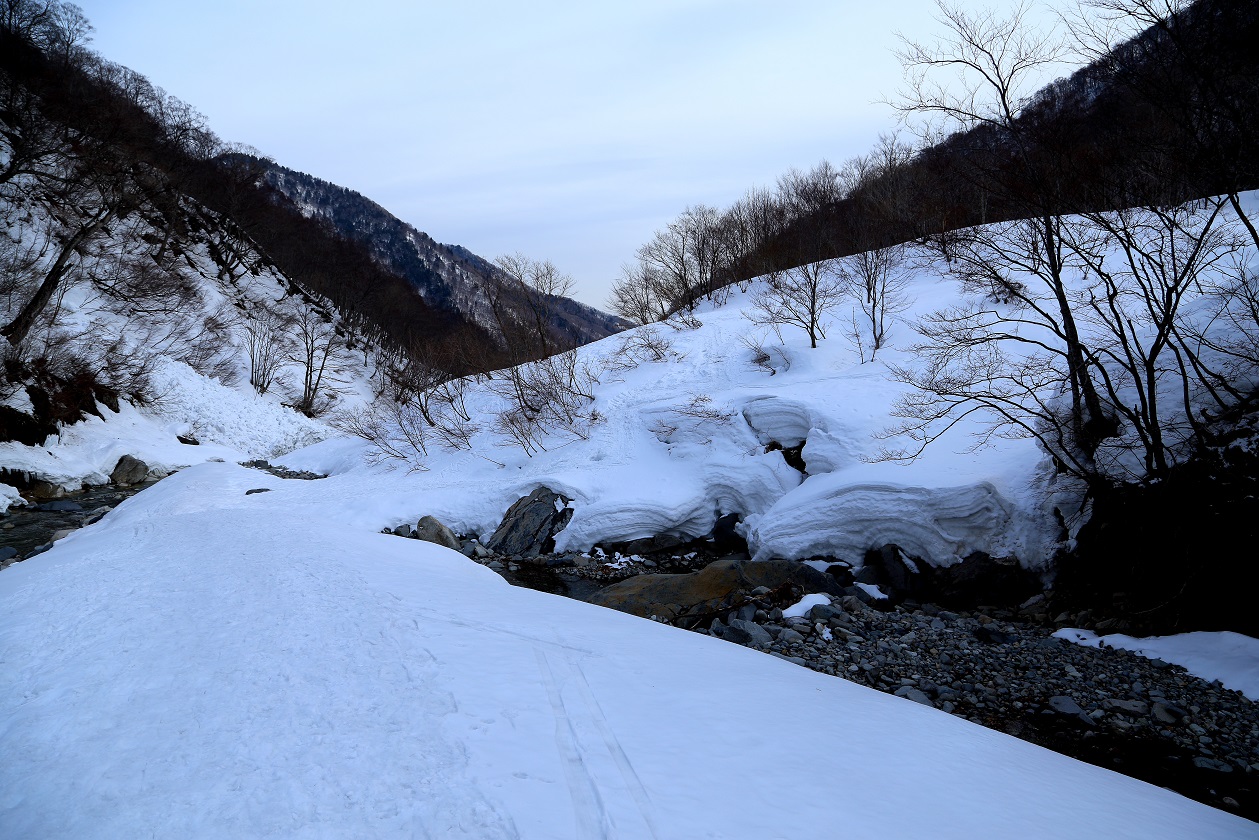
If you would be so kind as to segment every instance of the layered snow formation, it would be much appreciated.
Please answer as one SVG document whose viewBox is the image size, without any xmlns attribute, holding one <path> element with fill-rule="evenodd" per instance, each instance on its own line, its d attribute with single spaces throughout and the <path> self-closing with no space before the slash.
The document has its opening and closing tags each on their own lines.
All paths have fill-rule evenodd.
<svg viewBox="0 0 1259 840">
<path fill-rule="evenodd" d="M 557 550 L 589 550 L 595 543 L 669 534 L 701 538 L 722 514 L 737 513 L 756 558 L 831 556 L 860 565 L 867 550 L 892 542 L 934 565 L 949 565 L 978 550 L 1040 568 L 1052 554 L 1059 531 L 1055 506 L 1069 518 L 1079 501 L 1072 487 L 1055 487 L 1040 450 L 1032 440 L 993 439 L 990 446 L 973 452 L 977 424 L 961 423 L 914 462 L 870 461 L 893 441 L 879 438 L 893 421 L 889 410 L 906 387 L 891 380 L 888 365 L 910 361 L 898 346 L 912 341 L 912 329 L 902 322 L 893 328 L 894 345 L 865 365 L 844 338 L 832 337 L 812 350 L 803 331 L 783 328 L 779 338 L 748 320 L 752 294 L 735 291 L 724 305 L 701 304 L 696 314 L 703 325 L 693 330 L 674 323 L 642 328 L 580 348 L 580 363 L 600 374 L 591 406 L 601 419 L 585 430 L 586 439 L 558 434 L 544 440 L 546 450 L 529 455 L 507 444 L 491 427 L 504 402 L 484 383 L 469 387 L 468 405 L 481 426 L 470 451 L 448 452 L 431 445 L 419 471 L 400 483 L 395 519 L 373 523 L 379 528 L 431 513 L 461 532 L 491 533 L 512 502 L 543 485 L 574 499 L 574 517 L 557 539 Z M 288 456 L 287 466 L 319 472 L 374 470 L 388 487 L 381 467 L 367 468 L 351 443 L 333 441 Z M 949 303 L 956 287 L 924 274 L 912 288 L 916 304 L 905 320 Z M 650 337 L 669 348 L 656 359 L 630 360 L 635 342 Z M 776 448 L 801 446 L 807 475 L 792 468 Z M 758 366 L 751 344 L 768 349 L 772 366 Z"/>
<path fill-rule="evenodd" d="M 1213 838 L 1254 837 L 1254 824 L 1141 782 L 1073 760 L 952 716 L 736 646 L 589 605 L 509 586 L 493 573 L 440 546 L 367 532 L 378 477 L 364 470 L 317 481 L 287 481 L 227 463 L 191 467 L 126 501 L 99 522 L 58 542 L 50 551 L 0 572 L 0 837 L 136 837 L 731 838 L 844 837 Z"/>
<path fill-rule="evenodd" d="M 1259 639 L 1229 631 L 1199 631 L 1160 637 L 1137 638 L 1121 634 L 1099 636 L 1092 631 L 1064 627 L 1053 635 L 1059 638 L 1090 647 L 1103 646 L 1128 650 L 1150 659 L 1158 659 L 1184 667 L 1189 673 L 1208 681 L 1219 681 L 1224 687 L 1240 692 L 1250 699 L 1259 702 Z"/>
</svg>

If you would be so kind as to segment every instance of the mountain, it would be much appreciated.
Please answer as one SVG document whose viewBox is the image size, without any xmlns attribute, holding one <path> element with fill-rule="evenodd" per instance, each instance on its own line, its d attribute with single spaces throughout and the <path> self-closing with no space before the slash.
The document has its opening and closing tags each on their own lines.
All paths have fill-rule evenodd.
<svg viewBox="0 0 1259 840">
<path fill-rule="evenodd" d="M 407 280 L 429 306 L 453 313 L 493 332 L 498 327 L 488 283 L 502 283 L 508 279 L 496 265 L 461 246 L 438 243 L 430 235 L 395 217 L 378 204 L 352 190 L 268 161 L 263 162 L 265 182 L 292 202 L 304 217 L 323 220 L 338 234 L 364 245 L 379 264 Z M 554 319 L 553 327 L 573 345 L 582 345 L 622 330 L 626 324 L 622 319 L 568 298 L 555 297 L 550 308 Z"/>
</svg>

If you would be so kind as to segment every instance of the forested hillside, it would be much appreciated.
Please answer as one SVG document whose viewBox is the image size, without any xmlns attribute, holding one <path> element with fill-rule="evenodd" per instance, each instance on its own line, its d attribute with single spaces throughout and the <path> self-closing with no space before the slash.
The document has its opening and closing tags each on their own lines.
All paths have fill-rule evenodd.
<svg viewBox="0 0 1259 840">
<path fill-rule="evenodd" d="M 560 346 L 571 347 L 617 329 L 615 319 L 553 295 L 563 284 L 535 290 L 524 278 L 493 269 L 498 306 L 461 308 L 452 301 L 483 298 L 476 272 L 461 268 L 427 302 L 408 262 L 387 259 L 361 236 L 308 215 L 267 179 L 280 168 L 217 138 L 194 108 L 87 48 L 91 26 L 73 4 L 6 2 L 0 33 L 0 329 L 5 339 L 0 438 L 33 441 L 120 398 L 141 404 L 155 399 L 151 371 L 165 360 L 176 360 L 227 383 L 246 377 L 260 394 L 282 384 L 285 401 L 311 415 L 330 407 L 337 379 L 375 377 L 376 387 L 394 371 L 419 363 L 446 376 L 491 370 Z M 490 266 L 487 261 L 445 249 L 452 264 Z M 555 323 L 538 324 L 535 312 L 558 313 Z M 527 338 L 542 329 L 546 340 Z M 357 373 L 347 372 L 357 353 Z"/>
</svg>

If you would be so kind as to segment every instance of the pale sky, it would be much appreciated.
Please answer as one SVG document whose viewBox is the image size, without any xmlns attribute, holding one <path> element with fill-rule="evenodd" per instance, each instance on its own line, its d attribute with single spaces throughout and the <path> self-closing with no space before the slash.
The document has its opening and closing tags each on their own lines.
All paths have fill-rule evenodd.
<svg viewBox="0 0 1259 840">
<path fill-rule="evenodd" d="M 836 164 L 869 149 L 880 132 L 895 128 L 894 112 L 878 100 L 892 96 L 900 83 L 896 33 L 922 38 L 939 32 L 930 0 L 813 1 L 643 0 L 636 2 L 443 2 L 288 0 L 83 0 L 80 4 L 95 27 L 93 45 L 104 57 L 143 73 L 151 82 L 196 107 L 222 139 L 251 145 L 283 164 L 358 191 L 441 242 L 462 245 L 488 258 L 515 251 L 551 260 L 577 279 L 577 298 L 604 308 L 610 284 L 638 246 L 690 204 L 728 205 L 750 187 L 771 185 L 790 167 L 807 169 L 825 157 Z"/>
</svg>

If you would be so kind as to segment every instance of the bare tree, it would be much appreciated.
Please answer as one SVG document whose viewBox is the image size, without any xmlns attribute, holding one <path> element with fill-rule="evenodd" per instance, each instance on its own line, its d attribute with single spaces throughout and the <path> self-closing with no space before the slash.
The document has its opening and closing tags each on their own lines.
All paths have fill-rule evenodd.
<svg viewBox="0 0 1259 840">
<path fill-rule="evenodd" d="M 556 334 L 556 304 L 559 298 L 571 294 L 574 282 L 571 276 L 562 272 L 549 260 L 537 260 L 517 252 L 499 257 L 494 262 L 503 273 L 525 311 L 525 317 L 532 326 L 537 355 L 548 355 L 560 348 L 561 341 Z"/>
<path fill-rule="evenodd" d="M 874 361 L 877 353 L 887 343 L 892 318 L 908 308 L 910 301 L 905 291 L 909 277 L 905 267 L 904 246 L 889 247 L 862 252 L 838 261 L 838 271 L 846 280 L 845 285 L 855 304 L 849 337 L 858 350 L 862 362 Z"/>
<path fill-rule="evenodd" d="M 766 280 L 765 287 L 753 298 L 753 307 L 748 316 L 753 322 L 777 328 L 782 325 L 796 326 L 804 330 L 809 337 L 812 348 L 816 348 L 818 339 L 824 338 L 828 314 L 843 300 L 847 290 L 847 279 L 837 268 L 837 263 L 831 259 L 795 267 L 782 272 L 771 273 Z"/>
<path fill-rule="evenodd" d="M 292 340 L 290 333 L 293 327 L 293 318 L 291 312 L 259 306 L 243 313 L 240 319 L 245 338 L 244 344 L 249 363 L 249 382 L 258 394 L 266 394 L 276 382 L 281 369 L 292 353 Z"/>
<path fill-rule="evenodd" d="M 333 315 L 324 312 L 314 306 L 295 303 L 290 308 L 292 341 L 288 359 L 297 366 L 301 376 L 301 392 L 294 406 L 308 416 L 317 416 L 327 410 L 336 395 L 335 386 L 340 384 L 337 371 L 345 345 L 345 339 L 340 333 L 338 322 Z"/>
<path fill-rule="evenodd" d="M 641 263 L 623 264 L 621 277 L 613 284 L 608 307 L 615 313 L 637 324 L 644 325 L 663 320 L 669 316 L 669 303 L 664 293 L 656 271 Z"/>
<path fill-rule="evenodd" d="M 946 130 L 970 131 L 969 136 L 995 138 L 1003 153 L 991 165 L 1007 170 L 1013 165 L 1020 183 L 1017 191 L 1002 194 L 1026 221 L 971 228 L 942 238 L 938 244 L 956 276 L 972 289 L 985 286 L 991 295 L 1014 304 L 1015 310 L 979 307 L 963 312 L 949 312 L 925 326 L 942 360 L 951 343 L 967 345 L 979 323 L 985 331 L 1039 346 L 1057 361 L 1070 401 L 1067 416 L 1053 415 L 1066 425 L 1057 454 L 1092 475 L 1092 458 L 1102 441 L 1118 432 L 1113 409 L 1104 405 L 1094 377 L 1101 372 L 1082 340 L 1067 275 L 1070 253 L 1063 236 L 1062 169 L 1047 161 L 1032 127 L 1019 118 L 1045 73 L 1060 62 L 1066 51 L 1061 36 L 1039 31 L 1028 23 L 1030 6 L 1024 1 L 1004 17 L 987 10 L 971 14 L 942 2 L 938 6 L 949 38 L 935 46 L 906 40 L 900 54 L 909 82 L 899 107 L 906 119 L 916 119 L 924 137 Z M 968 175 L 985 190 L 1002 190 L 1010 175 L 985 169 L 985 150 L 977 149 Z M 935 370 L 914 382 L 930 391 L 943 388 L 946 370 Z M 981 385 L 976 381 L 967 391 L 982 402 Z M 951 323 L 959 331 L 954 337 L 945 327 Z M 1008 398 L 999 388 L 998 405 Z"/>
</svg>

